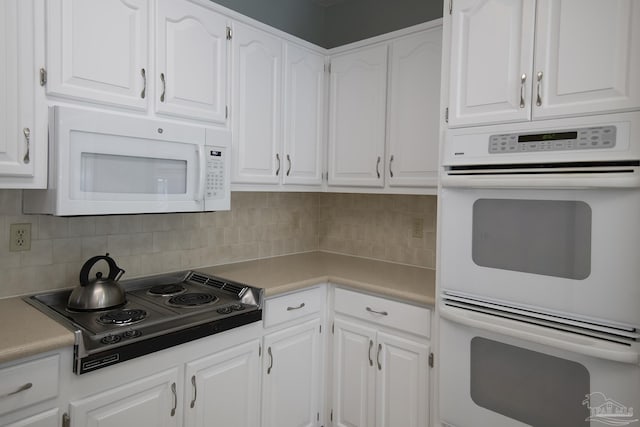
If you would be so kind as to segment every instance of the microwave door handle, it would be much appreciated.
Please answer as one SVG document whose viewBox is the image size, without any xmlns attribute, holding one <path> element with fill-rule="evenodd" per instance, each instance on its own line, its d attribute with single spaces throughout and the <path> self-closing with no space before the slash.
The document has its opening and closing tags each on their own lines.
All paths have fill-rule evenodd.
<svg viewBox="0 0 640 427">
<path fill-rule="evenodd" d="M 206 181 L 206 177 L 207 173 L 206 169 L 205 146 L 199 146 L 197 151 L 198 165 L 198 189 L 195 198 L 196 203 L 204 203 L 204 198 Z"/>
<path fill-rule="evenodd" d="M 514 324 L 512 320 L 492 320 L 489 315 L 471 312 L 464 309 L 440 306 L 440 315 L 447 320 L 473 328 L 521 339 L 538 344 L 544 345 L 591 357 L 617 362 L 632 364 L 638 364 L 640 358 L 637 352 L 598 347 L 597 340 L 584 337 L 572 337 L 570 333 L 556 332 L 563 337 L 555 337 L 522 328 L 509 327 L 509 323 Z"/>
</svg>

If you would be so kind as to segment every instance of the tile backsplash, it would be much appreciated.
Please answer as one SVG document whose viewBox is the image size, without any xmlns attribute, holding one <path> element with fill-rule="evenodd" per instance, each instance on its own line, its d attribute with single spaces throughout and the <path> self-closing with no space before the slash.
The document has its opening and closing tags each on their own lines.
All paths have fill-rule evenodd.
<svg viewBox="0 0 640 427">
<path fill-rule="evenodd" d="M 362 195 L 357 194 L 232 192 L 231 211 L 220 212 L 72 217 L 55 217 L 44 215 L 22 215 L 21 210 L 21 190 L 0 190 L 0 297 L 4 297 L 77 285 L 80 267 L 90 257 L 108 252 L 126 272 L 124 278 L 315 250 L 324 250 L 434 268 L 436 199 L 432 196 Z M 15 223 L 31 223 L 31 250 L 23 252 L 9 252 L 9 226 Z M 423 227 L 423 238 L 412 237 L 417 220 Z"/>
</svg>

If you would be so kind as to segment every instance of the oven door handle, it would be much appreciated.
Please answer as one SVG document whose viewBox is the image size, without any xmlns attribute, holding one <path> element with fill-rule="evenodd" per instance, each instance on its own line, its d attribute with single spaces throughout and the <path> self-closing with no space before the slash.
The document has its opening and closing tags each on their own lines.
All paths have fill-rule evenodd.
<svg viewBox="0 0 640 427">
<path fill-rule="evenodd" d="M 471 312 L 463 309 L 444 306 L 441 305 L 439 310 L 441 317 L 456 323 L 486 331 L 521 339 L 534 343 L 544 345 L 587 356 L 621 363 L 638 364 L 640 358 L 637 352 L 615 349 L 613 345 L 594 338 L 573 335 L 569 333 L 549 329 L 548 334 L 544 334 L 545 328 L 540 326 L 523 324 L 519 327 L 512 327 L 518 322 L 508 319 L 495 318 L 486 314 Z"/>
</svg>

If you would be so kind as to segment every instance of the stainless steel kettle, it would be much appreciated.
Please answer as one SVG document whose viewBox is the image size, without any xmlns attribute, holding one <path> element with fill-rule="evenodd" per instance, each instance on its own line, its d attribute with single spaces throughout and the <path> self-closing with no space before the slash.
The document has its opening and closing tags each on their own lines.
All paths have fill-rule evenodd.
<svg viewBox="0 0 640 427">
<path fill-rule="evenodd" d="M 126 303 L 126 299 L 124 290 L 117 282 L 125 271 L 116 265 L 115 261 L 107 254 L 104 256 L 95 256 L 86 261 L 81 270 L 79 279 L 80 281 L 80 286 L 74 288 L 68 299 L 67 306 L 68 309 L 78 311 L 92 311 L 105 310 L 119 307 Z M 97 272 L 95 278 L 90 280 L 89 275 L 91 269 L 95 264 L 102 260 L 106 261 L 109 267 L 109 271 L 108 275 L 105 279 L 102 272 Z"/>
</svg>

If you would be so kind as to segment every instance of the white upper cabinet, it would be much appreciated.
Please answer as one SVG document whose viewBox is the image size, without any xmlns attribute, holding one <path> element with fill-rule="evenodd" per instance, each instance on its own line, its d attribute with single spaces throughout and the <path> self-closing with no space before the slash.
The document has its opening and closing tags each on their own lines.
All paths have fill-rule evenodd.
<svg viewBox="0 0 640 427">
<path fill-rule="evenodd" d="M 393 41 L 390 46 L 390 64 L 388 114 L 387 182 L 389 186 L 437 186 L 438 151 L 439 139 L 440 80 L 442 33 L 442 28 L 438 27 Z"/>
<path fill-rule="evenodd" d="M 155 97 L 155 108 L 158 113 L 164 113 L 182 117 L 222 123 L 226 122 L 227 92 L 227 20 L 224 16 L 189 1 L 159 0 L 157 6 L 156 44 Z"/>
<path fill-rule="evenodd" d="M 291 43 L 287 43 L 285 57 L 285 95 L 284 99 L 285 111 L 282 155 L 284 159 L 284 169 L 282 182 L 286 184 L 321 185 L 322 181 L 322 153 L 324 136 L 325 89 L 325 57 Z"/>
<path fill-rule="evenodd" d="M 384 158 L 386 118 L 387 64 L 387 44 L 381 44 L 334 56 L 331 60 L 329 146 L 329 185 L 384 187 Z"/>
<path fill-rule="evenodd" d="M 39 84 L 39 69 L 44 66 L 44 36 L 43 32 L 44 16 L 44 0 L 2 0 L 0 4 L 0 188 L 45 188 L 47 184 L 47 114 L 43 88 Z"/>
<path fill-rule="evenodd" d="M 149 47 L 148 32 L 148 0 L 48 0 L 47 5 L 47 65 L 48 77 L 47 94 L 145 110 L 147 106 L 148 51 Z"/>
<path fill-rule="evenodd" d="M 234 23 L 232 43 L 232 109 L 231 113 L 233 148 L 232 183 L 250 183 L 259 184 L 264 183 L 277 184 L 284 169 L 284 160 L 278 150 L 281 141 L 282 101 L 282 79 L 283 45 L 282 40 L 263 31 L 238 23 Z"/>
<path fill-rule="evenodd" d="M 556 117 L 614 112 L 640 108 L 640 28 L 640 5 L 633 0 L 457 0 L 453 2 L 451 24 L 451 73 L 449 107 L 449 123 L 450 127 L 522 121 Z"/>
<path fill-rule="evenodd" d="M 640 108 L 640 3 L 636 0 L 537 0 L 537 28 L 536 35 L 534 107 L 533 118 L 542 118 Z M 541 98 L 538 104 L 538 92 Z"/>
<path fill-rule="evenodd" d="M 451 21 L 451 44 L 449 122 L 451 127 L 479 124 L 520 121 L 528 120 L 531 112 L 531 74 L 533 66 L 533 32 L 535 20 L 535 0 L 454 0 Z"/>
</svg>

